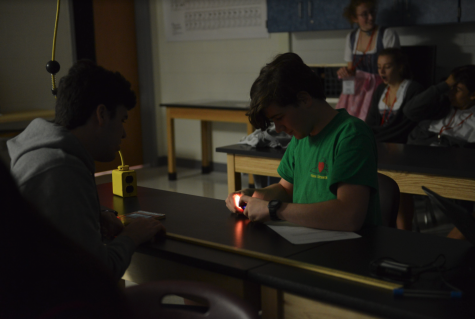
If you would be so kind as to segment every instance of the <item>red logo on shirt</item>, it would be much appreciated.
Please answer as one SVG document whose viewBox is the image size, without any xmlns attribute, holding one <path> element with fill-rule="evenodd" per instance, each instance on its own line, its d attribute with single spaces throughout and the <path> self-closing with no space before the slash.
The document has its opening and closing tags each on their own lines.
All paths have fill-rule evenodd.
<svg viewBox="0 0 475 319">
<path fill-rule="evenodd" d="M 321 173 L 323 170 L 325 166 L 325 163 L 323 162 L 319 162 L 318 167 L 318 171 Z"/>
<path fill-rule="evenodd" d="M 326 175 L 327 176 L 329 172 L 329 170 L 328 166 L 325 162 L 325 159 L 322 160 L 324 161 L 319 161 L 317 167 L 315 167 L 310 170 L 310 174 L 312 178 L 327 179 Z"/>
</svg>

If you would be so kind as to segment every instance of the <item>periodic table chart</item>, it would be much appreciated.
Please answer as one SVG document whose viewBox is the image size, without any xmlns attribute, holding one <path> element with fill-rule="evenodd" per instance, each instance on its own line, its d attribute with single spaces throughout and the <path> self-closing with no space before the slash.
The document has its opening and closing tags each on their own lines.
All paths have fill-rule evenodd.
<svg viewBox="0 0 475 319">
<path fill-rule="evenodd" d="M 267 13 L 266 0 L 165 0 L 163 3 L 163 9 L 167 41 L 217 40 L 222 39 L 251 38 L 265 38 L 270 37 L 266 27 Z"/>
</svg>

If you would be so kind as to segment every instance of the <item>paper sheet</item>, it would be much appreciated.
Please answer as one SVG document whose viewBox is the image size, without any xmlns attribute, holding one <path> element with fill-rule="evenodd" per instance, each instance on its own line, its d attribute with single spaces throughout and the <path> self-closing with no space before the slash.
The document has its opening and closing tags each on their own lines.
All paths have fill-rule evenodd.
<svg viewBox="0 0 475 319">
<path fill-rule="evenodd" d="M 249 38 L 268 38 L 269 34 L 266 27 L 267 15 L 267 8 L 265 0 L 167 0 L 163 2 L 163 11 L 165 26 L 165 30 L 167 41 L 217 40 L 222 39 Z"/>
<path fill-rule="evenodd" d="M 358 238 L 362 236 L 352 232 L 332 231 L 309 228 L 296 225 L 291 223 L 285 222 L 266 222 L 266 225 L 293 244 L 304 244 L 349 239 Z"/>
</svg>

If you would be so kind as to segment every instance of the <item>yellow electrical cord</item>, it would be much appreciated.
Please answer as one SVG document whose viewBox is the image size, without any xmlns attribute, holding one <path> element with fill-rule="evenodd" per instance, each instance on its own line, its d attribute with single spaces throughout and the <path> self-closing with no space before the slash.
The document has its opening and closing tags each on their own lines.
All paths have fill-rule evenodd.
<svg viewBox="0 0 475 319">
<path fill-rule="evenodd" d="M 128 171 L 129 169 L 129 165 L 125 165 L 124 162 L 123 157 L 120 151 L 120 149 L 118 152 L 120 156 L 122 166 L 118 166 L 118 170 L 123 171 Z"/>
<path fill-rule="evenodd" d="M 122 165 L 123 167 L 124 165 L 123 157 L 120 151 L 117 152 L 119 153 Z"/>
<path fill-rule="evenodd" d="M 58 25 L 60 9 L 60 0 L 57 0 L 57 7 L 55 23 L 54 33 L 52 51 L 52 61 L 56 60 L 55 59 L 55 56 L 56 42 Z M 53 91 L 56 90 L 55 75 L 56 74 L 51 74 L 52 80 L 52 89 Z M 56 99 L 56 94 L 55 97 Z"/>
</svg>

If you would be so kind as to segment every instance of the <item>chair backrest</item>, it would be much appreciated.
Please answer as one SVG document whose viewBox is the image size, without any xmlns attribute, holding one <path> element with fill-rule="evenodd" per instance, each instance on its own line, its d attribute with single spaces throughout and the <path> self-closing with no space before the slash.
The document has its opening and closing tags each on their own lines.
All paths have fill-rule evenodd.
<svg viewBox="0 0 475 319">
<path fill-rule="evenodd" d="M 396 222 L 399 206 L 400 195 L 400 191 L 398 186 L 396 182 L 391 178 L 378 172 L 379 193 L 380 199 L 380 206 L 382 217 L 382 225 L 390 227 L 396 227 Z"/>
<path fill-rule="evenodd" d="M 187 281 L 157 281 L 130 287 L 125 290 L 126 295 L 133 318 L 150 319 L 166 319 L 170 318 L 179 319 L 200 319 L 204 318 L 211 319 L 225 318 L 230 319 L 259 319 L 257 310 L 253 309 L 250 304 L 234 295 L 222 289 L 206 283 Z M 195 297 L 206 300 L 209 305 L 209 309 L 205 312 L 187 311 L 196 308 L 192 306 L 174 307 L 168 307 L 162 303 L 162 298 L 168 295 L 177 295 Z"/>
</svg>

